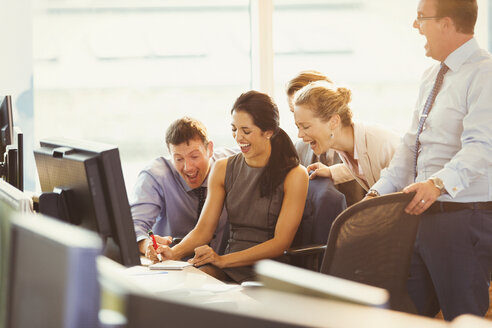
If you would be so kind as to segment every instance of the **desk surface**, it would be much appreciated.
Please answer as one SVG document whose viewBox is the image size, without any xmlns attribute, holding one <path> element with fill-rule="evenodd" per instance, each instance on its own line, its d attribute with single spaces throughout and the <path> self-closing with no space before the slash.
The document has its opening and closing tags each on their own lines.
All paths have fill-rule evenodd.
<svg viewBox="0 0 492 328">
<path fill-rule="evenodd" d="M 159 298 L 177 300 L 206 307 L 223 312 L 231 312 L 289 323 L 294 323 L 311 327 L 401 327 L 405 328 L 424 327 L 437 328 L 451 326 L 447 322 L 399 312 L 346 303 L 337 301 L 279 292 L 256 287 L 246 288 L 239 285 L 228 285 L 212 277 L 193 267 L 188 267 L 182 270 L 170 271 L 154 271 L 142 266 L 130 268 L 125 270 L 126 275 L 146 293 L 150 293 Z"/>
<path fill-rule="evenodd" d="M 256 301 L 242 292 L 242 286 L 235 284 L 228 284 L 216 279 L 192 266 L 187 267 L 182 270 L 172 270 L 166 271 L 162 270 L 150 270 L 144 266 L 127 268 L 125 271 L 127 276 L 144 291 L 157 296 L 171 297 L 199 304 L 206 302 L 221 301 L 235 302 L 239 304 L 248 303 L 258 303 Z"/>
</svg>

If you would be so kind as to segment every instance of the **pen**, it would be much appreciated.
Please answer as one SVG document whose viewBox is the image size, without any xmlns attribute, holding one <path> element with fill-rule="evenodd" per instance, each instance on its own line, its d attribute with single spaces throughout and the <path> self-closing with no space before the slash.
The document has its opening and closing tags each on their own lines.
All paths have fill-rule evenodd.
<svg viewBox="0 0 492 328">
<path fill-rule="evenodd" d="M 152 230 L 150 229 L 149 228 L 148 233 L 149 236 L 152 240 L 154 250 L 156 250 L 158 249 L 158 245 L 156 241 L 155 237 Z M 157 254 L 157 256 L 159 260 L 159 261 L 163 261 L 162 260 L 161 254 Z"/>
</svg>

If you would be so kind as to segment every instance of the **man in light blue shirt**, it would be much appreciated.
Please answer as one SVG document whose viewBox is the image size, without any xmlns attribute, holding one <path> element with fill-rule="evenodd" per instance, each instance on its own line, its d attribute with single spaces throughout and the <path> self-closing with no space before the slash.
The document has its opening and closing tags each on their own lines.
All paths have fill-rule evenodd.
<svg viewBox="0 0 492 328">
<path fill-rule="evenodd" d="M 169 244 L 173 237 L 183 237 L 194 228 L 198 220 L 203 202 L 199 205 L 199 189 L 204 188 L 203 196 L 206 196 L 207 179 L 212 165 L 218 159 L 232 155 L 236 152 L 225 148 L 214 150 L 212 141 L 208 140 L 206 128 L 200 121 L 185 117 L 173 122 L 166 131 L 166 143 L 171 155 L 171 159 L 160 157 L 156 159 L 138 175 L 131 200 L 131 210 L 135 228 L 137 240 L 141 254 L 146 254 L 149 241 L 147 231 L 152 229 L 158 242 L 165 245 Z M 217 253 L 222 254 L 227 243 L 228 229 L 226 212 L 224 208 L 215 235 L 210 245 Z"/>
<path fill-rule="evenodd" d="M 478 10 L 476 0 L 420 0 L 414 26 L 427 40 L 425 47 L 426 55 L 442 63 L 429 68 L 424 74 L 410 132 L 406 134 L 389 167 L 382 172 L 380 180 L 368 191 L 368 197 L 397 191 L 416 192 L 415 196 L 406 208 L 408 213 L 422 216 L 416 241 L 409 282 L 409 292 L 420 314 L 434 316 L 441 307 L 445 320 L 451 320 L 464 312 L 484 316 L 489 306 L 488 286 L 490 282 L 492 262 L 492 57 L 490 53 L 480 48 L 473 36 Z M 437 94 L 427 116 L 423 111 L 431 91 Z M 440 89 L 434 86 L 438 73 L 445 64 Z"/>
</svg>

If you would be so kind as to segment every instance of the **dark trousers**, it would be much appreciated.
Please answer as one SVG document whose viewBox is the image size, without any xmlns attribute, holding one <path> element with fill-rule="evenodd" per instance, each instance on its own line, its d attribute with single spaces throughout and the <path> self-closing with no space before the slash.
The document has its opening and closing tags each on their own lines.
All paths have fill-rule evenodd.
<svg viewBox="0 0 492 328">
<path fill-rule="evenodd" d="M 415 250 L 412 260 L 408 285 L 409 293 L 417 308 L 419 314 L 430 316 L 435 316 L 441 308 L 445 320 L 451 320 L 460 315 L 467 313 L 483 316 L 487 312 L 489 305 L 489 288 L 492 264 L 492 210 L 466 210 L 452 212 L 445 212 L 434 214 L 423 214 L 415 244 Z"/>
</svg>

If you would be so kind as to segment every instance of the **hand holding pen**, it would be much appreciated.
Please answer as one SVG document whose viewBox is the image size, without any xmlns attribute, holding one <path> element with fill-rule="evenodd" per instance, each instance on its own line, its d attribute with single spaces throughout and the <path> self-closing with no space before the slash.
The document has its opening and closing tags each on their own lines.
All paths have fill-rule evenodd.
<svg viewBox="0 0 492 328">
<path fill-rule="evenodd" d="M 157 259 L 162 262 L 162 258 L 160 254 L 156 254 L 155 252 L 159 247 L 159 245 L 169 245 L 172 241 L 172 239 L 170 236 L 164 237 L 154 235 L 153 231 L 152 230 L 148 230 L 148 235 L 151 241 L 152 245 L 149 244 L 147 249 L 146 256 L 147 257 L 151 259 L 152 259 L 153 256 L 157 255 Z M 152 248 L 154 251 L 153 253 L 151 250 Z M 159 241 L 158 245 L 157 239 Z"/>
</svg>

